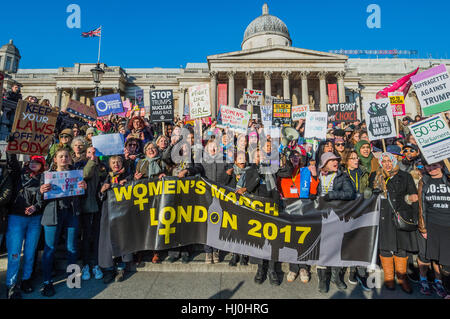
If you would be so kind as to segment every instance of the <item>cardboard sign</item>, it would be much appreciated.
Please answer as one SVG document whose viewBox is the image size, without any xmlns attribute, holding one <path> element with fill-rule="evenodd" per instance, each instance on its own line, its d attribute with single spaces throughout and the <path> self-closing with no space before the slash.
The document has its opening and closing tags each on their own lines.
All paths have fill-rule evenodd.
<svg viewBox="0 0 450 319">
<path fill-rule="evenodd" d="M 96 97 L 93 99 L 94 101 L 98 117 L 106 116 L 112 113 L 113 114 L 125 112 L 124 111 L 120 94 L 112 94 L 110 95 Z"/>
<path fill-rule="evenodd" d="M 418 99 L 421 105 L 424 116 L 428 116 L 450 110 L 450 77 L 445 65 L 442 64 L 433 68 L 432 68 L 412 77 L 411 78 Z"/>
<path fill-rule="evenodd" d="M 151 122 L 160 122 L 173 121 L 174 117 L 173 90 L 152 90 L 150 93 L 150 106 Z"/>
<path fill-rule="evenodd" d="M 210 95 L 210 91 L 209 84 L 202 84 L 204 85 L 195 86 L 189 88 L 189 95 L 190 117 L 192 119 L 194 119 L 211 116 Z"/>
<path fill-rule="evenodd" d="M 395 123 L 389 98 L 384 98 L 386 99 L 381 99 L 365 101 L 363 104 L 364 113 L 368 129 L 368 133 L 370 141 L 396 137 Z"/>
<path fill-rule="evenodd" d="M 237 132 L 246 134 L 247 132 L 249 120 L 250 120 L 251 112 L 238 109 L 223 105 L 221 107 L 222 125 L 228 127 L 229 129 Z"/>
<path fill-rule="evenodd" d="M 299 105 L 295 106 L 292 106 L 292 121 L 298 121 L 302 119 L 305 119 L 306 117 L 307 112 L 309 112 L 309 105 Z"/>
<path fill-rule="evenodd" d="M 442 114 L 437 115 L 414 124 L 410 125 L 410 130 L 428 164 L 432 164 L 450 158 L 450 130 Z"/>
<path fill-rule="evenodd" d="M 69 113 L 81 118 L 86 119 L 90 121 L 96 121 L 97 117 L 96 111 L 93 107 L 86 105 L 78 101 L 70 99 L 67 105 L 63 110 L 65 110 Z"/>
<path fill-rule="evenodd" d="M 66 197 L 82 195 L 84 194 L 84 189 L 78 188 L 78 183 L 83 180 L 83 170 L 73 170 L 69 171 L 46 171 L 44 174 L 44 184 L 52 184 L 52 189 L 48 192 L 44 194 L 44 200 L 50 199 Z"/>
<path fill-rule="evenodd" d="M 388 94 L 394 117 L 399 116 L 404 116 L 405 114 L 405 100 L 402 92 L 389 92 Z"/>
<path fill-rule="evenodd" d="M 43 156 L 47 155 L 53 136 L 58 115 L 57 110 L 53 108 L 30 103 L 19 99 L 16 110 L 13 125 L 11 131 L 11 136 L 15 139 L 8 143 L 8 152 L 15 154 L 36 155 Z"/>
<path fill-rule="evenodd" d="M 250 89 L 244 89 L 243 96 L 243 104 L 247 105 L 258 106 L 258 107 L 262 105 L 263 97 L 263 91 L 256 90 Z"/>
<path fill-rule="evenodd" d="M 305 125 L 305 131 L 304 138 L 306 139 L 310 138 L 314 139 L 315 138 L 323 140 L 327 139 L 326 138 L 327 127 L 328 119 L 328 114 L 325 112 L 309 112 L 306 114 Z"/>
<path fill-rule="evenodd" d="M 124 152 L 124 136 L 118 132 L 113 134 L 106 134 L 94 136 L 92 138 L 92 144 L 96 151 L 96 156 L 103 156 L 123 154 Z"/>
<path fill-rule="evenodd" d="M 357 107 L 356 103 L 339 103 L 335 104 L 327 104 L 328 120 L 328 122 L 334 122 L 338 123 L 345 122 L 349 122 L 356 121 L 357 119 Z"/>
<path fill-rule="evenodd" d="M 273 102 L 272 125 L 279 127 L 283 125 L 286 126 L 291 124 L 291 106 L 292 108 L 291 100 L 277 100 L 279 99 L 273 100 Z"/>
</svg>

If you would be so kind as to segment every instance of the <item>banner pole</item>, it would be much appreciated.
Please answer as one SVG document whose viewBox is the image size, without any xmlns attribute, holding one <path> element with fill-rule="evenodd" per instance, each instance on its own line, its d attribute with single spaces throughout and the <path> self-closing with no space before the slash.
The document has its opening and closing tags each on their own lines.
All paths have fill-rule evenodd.
<svg viewBox="0 0 450 319">
<path fill-rule="evenodd" d="M 382 143 L 384 152 L 386 152 L 386 148 L 385 141 L 386 140 L 382 139 Z"/>
</svg>

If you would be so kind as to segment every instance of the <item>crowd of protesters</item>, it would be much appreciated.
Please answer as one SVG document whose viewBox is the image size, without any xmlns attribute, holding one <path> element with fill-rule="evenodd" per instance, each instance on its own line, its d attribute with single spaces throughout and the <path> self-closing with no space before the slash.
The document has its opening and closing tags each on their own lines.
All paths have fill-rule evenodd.
<svg viewBox="0 0 450 319">
<path fill-rule="evenodd" d="M 396 281 L 404 292 L 412 293 L 411 280 L 416 282 L 422 294 L 430 296 L 433 292 L 443 298 L 449 298 L 450 252 L 450 185 L 449 172 L 443 163 L 428 164 L 420 153 L 418 146 L 407 126 L 421 118 L 404 117 L 399 128 L 399 137 L 385 141 L 386 151 L 380 141 L 369 141 L 365 121 L 335 124 L 329 123 L 326 140 L 319 143 L 316 151 L 311 151 L 304 137 L 305 123 L 301 121 L 292 123 L 300 136 L 275 150 L 269 137 L 262 142 L 264 128 L 258 120 L 250 120 L 248 134 L 234 134 L 218 127 L 215 118 L 208 124 L 202 124 L 201 148 L 196 148 L 194 127 L 178 118 L 162 127 L 161 123 L 152 123 L 146 118 L 132 113 L 129 117 L 110 116 L 93 122 L 76 120 L 69 114 L 60 112 L 53 143 L 46 158 L 36 155 L 23 162 L 18 161 L 16 155 L 6 154 L 8 160 L 0 165 L 0 243 L 5 237 L 8 257 L 6 280 L 6 298 L 21 298 L 21 293 L 32 293 L 35 288 L 37 251 L 43 246 L 41 271 L 43 279 L 41 294 L 48 297 L 55 295 L 53 283 L 55 252 L 59 242 L 63 239 L 66 247 L 68 264 L 76 264 L 82 260 L 82 280 L 103 279 L 105 284 L 122 281 L 129 263 L 140 263 L 149 252 L 153 263 L 181 261 L 186 264 L 191 261 L 192 247 L 188 246 L 162 251 L 142 252 L 111 258 L 108 267 L 99 268 L 99 256 L 111 248 L 108 240 L 100 237 L 102 221 L 109 218 L 102 214 L 102 205 L 108 194 L 107 190 L 132 181 L 146 178 L 161 179 L 168 175 L 183 178 L 197 175 L 235 189 L 238 194 L 251 194 L 280 201 L 285 198 L 300 198 L 300 171 L 306 167 L 311 176 L 309 199 L 321 197 L 326 201 L 339 200 L 350 201 L 361 195 L 369 199 L 373 194 L 382 196 L 379 230 L 379 260 L 384 272 L 384 284 L 387 289 L 396 289 Z M 74 169 L 83 170 L 83 180 L 77 186 L 85 190 L 85 195 L 45 200 L 43 195 L 53 187 L 44 182 L 43 171 L 65 171 Z M 233 253 L 228 266 L 258 264 L 254 281 L 260 285 L 268 277 L 270 284 L 279 286 L 278 262 Z M 123 154 L 98 158 L 92 143 L 93 136 L 110 133 L 122 133 L 125 139 Z M 345 268 L 316 266 L 320 292 L 327 293 L 331 282 L 339 289 L 348 288 L 344 278 Z M 395 210 L 412 215 L 418 222 L 418 230 L 409 232 L 397 230 L 392 218 Z M 368 291 L 368 270 L 364 267 L 350 267 L 347 282 Z M 307 264 L 290 264 L 286 281 L 293 282 L 298 276 L 303 284 L 310 282 L 311 270 Z M 187 138 L 188 144 L 192 147 L 191 158 L 180 162 L 173 161 L 173 149 L 183 138 Z M 205 245 L 205 264 L 220 263 L 225 253 Z M 6 94 L 7 99 L 17 101 L 22 98 L 16 88 Z M 51 106 L 48 100 L 39 101 L 36 97 L 28 96 L 25 101 Z M 416 278 L 408 271 L 416 258 L 419 267 Z M 276 170 L 269 173 L 262 168 L 275 164 Z M 200 151 L 204 161 L 199 163 L 193 159 Z M 23 257 L 22 274 L 19 273 L 21 253 Z M 227 161 L 205 161 L 221 157 Z M 187 136 L 183 137 L 182 129 L 188 130 Z M 277 154 L 276 159 L 267 155 Z"/>
</svg>

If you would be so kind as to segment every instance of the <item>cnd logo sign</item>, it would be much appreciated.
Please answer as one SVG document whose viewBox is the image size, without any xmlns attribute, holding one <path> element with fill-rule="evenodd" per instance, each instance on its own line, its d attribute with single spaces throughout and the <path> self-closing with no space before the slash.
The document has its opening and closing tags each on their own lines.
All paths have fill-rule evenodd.
<svg viewBox="0 0 450 319">
<path fill-rule="evenodd" d="M 66 285 L 67 283 L 67 287 L 71 289 L 76 288 L 81 288 L 81 269 L 79 265 L 75 264 L 71 264 L 67 266 L 66 272 L 71 274 L 67 277 Z"/>
</svg>

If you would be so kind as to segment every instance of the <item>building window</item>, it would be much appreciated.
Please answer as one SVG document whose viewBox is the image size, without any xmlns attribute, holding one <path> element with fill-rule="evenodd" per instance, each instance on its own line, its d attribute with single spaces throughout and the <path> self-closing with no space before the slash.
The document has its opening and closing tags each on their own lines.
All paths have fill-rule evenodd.
<svg viewBox="0 0 450 319">
<path fill-rule="evenodd" d="M 17 72 L 18 68 L 19 60 L 16 58 L 14 63 L 13 72 Z"/>
<path fill-rule="evenodd" d="M 10 71 L 12 59 L 11 57 L 7 57 L 6 60 L 5 70 L 8 71 Z"/>
</svg>

